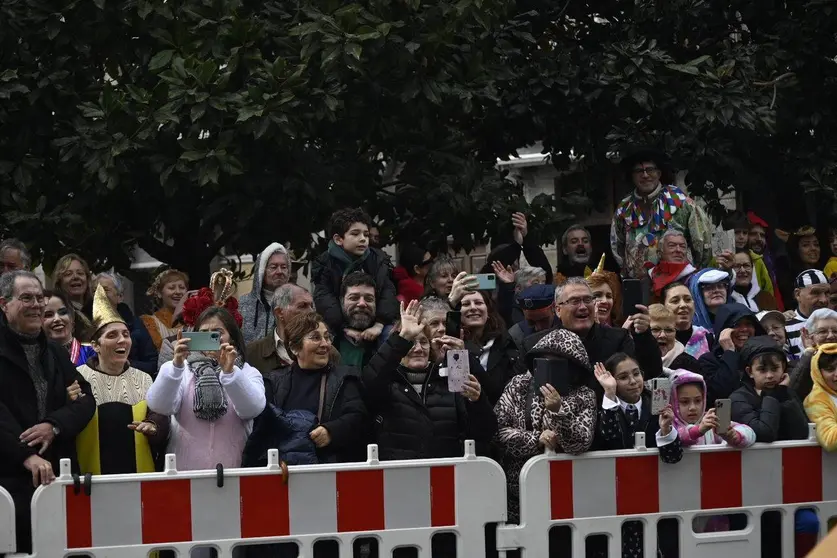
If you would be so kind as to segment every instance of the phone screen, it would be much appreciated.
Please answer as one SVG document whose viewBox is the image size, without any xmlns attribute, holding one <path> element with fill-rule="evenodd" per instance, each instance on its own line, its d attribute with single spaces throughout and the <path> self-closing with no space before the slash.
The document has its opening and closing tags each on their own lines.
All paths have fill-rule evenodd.
<svg viewBox="0 0 837 558">
<path fill-rule="evenodd" d="M 461 333 L 461 312 L 457 311 L 449 311 L 446 315 L 446 322 L 445 333 L 449 336 L 458 338 Z"/>
<path fill-rule="evenodd" d="M 564 396 L 568 395 L 570 390 L 569 379 L 568 363 L 566 359 L 554 358 L 546 359 L 536 358 L 534 361 L 534 378 L 536 391 L 548 383 L 557 390 L 560 395 Z"/>
</svg>

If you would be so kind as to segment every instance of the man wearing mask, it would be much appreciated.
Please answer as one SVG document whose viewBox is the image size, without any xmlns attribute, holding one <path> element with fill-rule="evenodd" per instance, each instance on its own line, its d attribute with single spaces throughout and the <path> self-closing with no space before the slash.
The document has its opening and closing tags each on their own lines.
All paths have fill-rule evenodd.
<svg viewBox="0 0 837 558">
<path fill-rule="evenodd" d="M 707 267 L 711 258 L 711 222 L 703 210 L 682 190 L 673 184 L 673 175 L 668 156 L 655 150 L 645 149 L 634 153 L 623 160 L 622 165 L 627 181 L 634 189 L 632 193 L 623 199 L 617 207 L 611 226 L 611 248 L 614 256 L 621 268 L 623 277 L 640 279 L 646 276 L 648 267 L 656 265 L 661 259 L 660 241 L 664 232 L 671 227 L 681 230 L 686 237 L 691 261 L 698 269 Z"/>
<path fill-rule="evenodd" d="M 291 263 L 288 251 L 282 244 L 275 242 L 267 246 L 256 259 L 254 267 L 252 291 L 241 297 L 239 303 L 239 310 L 243 318 L 242 332 L 246 343 L 250 343 L 269 335 L 275 329 L 275 320 L 271 303 L 275 290 L 289 281 L 291 270 Z"/>
<path fill-rule="evenodd" d="M 31 270 L 31 257 L 27 249 L 23 243 L 13 237 L 0 242 L 0 274 L 17 270 Z"/>
<path fill-rule="evenodd" d="M 647 380 L 663 375 L 662 357 L 656 340 L 650 330 L 650 318 L 647 307 L 639 307 L 637 313 L 629 317 L 622 328 L 599 325 L 595 320 L 595 302 L 591 289 L 585 280 L 579 276 L 568 279 L 565 283 L 556 287 L 554 295 L 555 312 L 560 321 L 559 328 L 567 329 L 580 337 L 592 362 L 605 362 L 611 356 L 619 352 L 623 352 L 636 359 Z M 525 338 L 521 349 L 516 372 L 525 373 L 526 360 L 525 355 L 553 328 L 535 333 Z"/>
<path fill-rule="evenodd" d="M 561 243 L 563 256 L 561 263 L 556 267 L 555 283 L 560 284 L 570 277 L 587 277 L 593 272 L 589 265 L 592 254 L 592 243 L 589 231 L 583 226 L 577 224 L 569 227 L 562 235 Z"/>
<path fill-rule="evenodd" d="M 335 345 L 341 355 L 341 364 L 352 365 L 360 367 L 365 366 L 375 353 L 380 342 L 385 341 L 387 336 L 384 332 L 374 336 L 369 331 L 375 323 L 377 306 L 375 282 L 371 276 L 362 272 L 353 272 L 345 277 L 341 285 L 341 303 L 343 318 L 343 330 L 337 337 Z"/>
<path fill-rule="evenodd" d="M 285 343 L 285 325 L 294 317 L 302 313 L 314 311 L 314 305 L 312 296 L 309 291 L 293 283 L 287 283 L 276 289 L 271 301 L 272 310 L 275 323 L 274 331 L 269 335 L 246 346 L 247 362 L 265 375 L 272 371 L 292 364 L 292 360 Z"/>
<path fill-rule="evenodd" d="M 75 437 L 84 429 L 94 414 L 96 405 L 89 385 L 74 367 L 64 349 L 46 339 L 42 327 L 45 304 L 42 286 L 37 276 L 27 271 L 17 270 L 0 275 L 0 302 L 5 318 L 0 324 L 0 456 L 0 485 L 8 491 L 14 500 L 17 532 L 17 552 L 31 552 L 30 501 L 36 487 L 53 481 L 61 458 L 70 458 L 77 468 Z M 69 399 L 67 389 L 75 384 L 80 388 L 80 395 L 73 401 Z"/>
<path fill-rule="evenodd" d="M 828 308 L 830 293 L 830 286 L 825 276 L 819 269 L 809 269 L 801 273 L 796 277 L 794 295 L 797 302 L 797 308 L 786 324 L 787 337 L 794 355 L 801 354 L 805 349 L 803 340 L 802 331 L 807 320 L 816 309 Z"/>
</svg>

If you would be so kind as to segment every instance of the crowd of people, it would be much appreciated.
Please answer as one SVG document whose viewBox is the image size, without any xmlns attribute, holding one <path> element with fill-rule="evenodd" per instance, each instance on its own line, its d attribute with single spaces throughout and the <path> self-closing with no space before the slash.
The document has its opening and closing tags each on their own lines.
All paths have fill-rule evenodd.
<svg viewBox="0 0 837 558">
<path fill-rule="evenodd" d="M 735 232 L 735 248 L 713 253 L 713 225 L 702 208 L 671 181 L 668 157 L 655 151 L 641 151 L 623 161 L 627 181 L 635 187 L 614 212 L 609 249 L 593 246 L 591 234 L 580 224 L 569 227 L 560 240 L 561 262 L 555 270 L 529 233 L 526 215 L 512 215 L 513 241 L 494 247 L 482 272 L 496 277 L 496 289 L 483 286 L 477 276 L 459 269 L 455 260 L 412 244 L 399 247 L 397 268 L 376 243 L 371 218 L 361 209 L 338 210 L 328 223 L 329 248 L 312 262 L 312 292 L 295 283 L 290 252 L 279 242 L 271 242 L 255 259 L 252 292 L 236 300 L 232 273 L 222 269 L 200 290 L 190 292 L 190 277 L 172 268 L 157 274 L 148 291 L 158 310 L 136 317 L 123 299 L 123 279 L 111 270 L 94 275 L 82 257 L 69 253 L 58 260 L 51 291 L 34 275 L 26 246 L 11 238 L 0 243 L 0 455 L 0 485 L 12 494 L 16 507 L 19 551 L 28 552 L 31 544 L 29 505 L 35 487 L 53 481 L 59 458 L 70 457 L 76 472 L 102 474 L 161 471 L 163 454 L 175 453 L 179 470 L 265 465 L 269 448 L 277 448 L 288 465 L 364 461 L 366 444 L 377 443 L 381 460 L 461 457 L 465 439 L 475 440 L 478 453 L 497 460 L 505 469 L 509 487 L 509 521 L 518 522 L 518 474 L 526 461 L 548 449 L 569 454 L 632 448 L 636 432 L 644 432 L 666 467 L 677 467 L 685 447 L 717 443 L 744 449 L 755 443 L 808 438 L 808 422 L 815 422 L 817 439 L 827 451 L 837 448 L 837 232 L 830 231 L 831 258 L 823 262 L 816 230 L 807 226 L 784 236 L 787 252 L 781 256 L 771 250 L 769 224 L 751 212 L 734 216 L 725 228 Z M 457 390 L 449 383 L 447 353 L 467 350 L 467 376 Z M 536 381 L 536 363 L 562 362 L 562 388 Z M 623 529 L 623 556 L 642 556 L 642 531 L 627 523 Z M 669 405 L 653 411 L 649 380 L 670 378 Z M 819 526 L 804 509 L 795 516 L 798 540 L 815 540 Z M 735 516 L 716 516 L 694 528 L 706 532 L 735 528 Z M 218 344 L 209 349 L 192 349 L 193 332 L 211 333 Z M 722 430 L 716 404 L 721 399 L 731 404 L 731 426 Z M 595 266 L 596 250 L 611 253 L 621 273 L 604 270 L 605 253 Z M 253 556 L 287 556 L 279 547 L 253 548 Z M 673 536 L 660 530 L 660 554 L 677 556 L 665 543 Z M 445 556 L 450 548 L 441 543 L 434 555 Z"/>
</svg>

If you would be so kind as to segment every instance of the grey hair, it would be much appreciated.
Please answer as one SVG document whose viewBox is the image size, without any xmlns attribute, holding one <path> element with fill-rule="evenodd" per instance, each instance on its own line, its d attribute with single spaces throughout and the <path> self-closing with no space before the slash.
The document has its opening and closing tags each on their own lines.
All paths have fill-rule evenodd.
<svg viewBox="0 0 837 558">
<path fill-rule="evenodd" d="M 458 274 L 461 271 L 455 261 L 449 256 L 441 254 L 434 259 L 428 271 L 426 279 L 426 284 L 431 284 L 439 275 L 443 270 L 450 269 L 454 275 Z"/>
<path fill-rule="evenodd" d="M 3 274 L 0 278 L 0 297 L 7 300 L 13 297 L 15 284 L 18 278 L 31 279 L 36 280 L 41 288 L 44 288 L 38 276 L 30 271 L 24 270 L 15 270 Z"/>
<path fill-rule="evenodd" d="M 24 244 L 19 240 L 15 238 L 9 238 L 0 242 L 0 255 L 8 249 L 18 250 L 20 254 L 21 263 L 27 270 L 31 268 L 32 259 L 28 250 Z"/>
<path fill-rule="evenodd" d="M 101 272 L 95 276 L 95 281 L 98 282 L 102 278 L 109 278 L 113 283 L 116 289 L 118 294 L 121 295 L 124 293 L 124 286 L 123 281 L 118 273 L 112 272 Z"/>
<path fill-rule="evenodd" d="M 438 297 L 430 296 L 420 300 L 420 308 L 421 312 L 427 312 L 442 311 L 446 312 L 451 311 L 451 307 L 448 301 Z"/>
<path fill-rule="evenodd" d="M 561 239 L 561 244 L 562 248 L 567 249 L 568 237 L 570 233 L 578 230 L 582 231 L 587 235 L 588 239 L 592 239 L 591 235 L 588 229 L 581 225 L 576 224 L 567 228 L 564 232 Z"/>
<path fill-rule="evenodd" d="M 583 286 L 592 293 L 592 291 L 589 285 L 586 280 L 582 277 L 570 277 L 564 282 L 557 286 L 555 290 L 554 300 L 556 304 L 560 302 L 563 292 L 567 286 L 575 285 L 579 285 Z"/>
<path fill-rule="evenodd" d="M 537 267 L 523 267 L 515 272 L 515 282 L 517 286 L 522 286 L 536 279 L 541 279 L 546 280 L 546 272 L 543 268 Z"/>
<path fill-rule="evenodd" d="M 295 291 L 298 290 L 309 292 L 305 288 L 293 283 L 286 283 L 275 290 L 275 291 L 271 299 L 271 307 L 274 308 L 286 309 L 291 306 L 294 296 Z"/>
<path fill-rule="evenodd" d="M 816 330 L 816 327 L 819 321 L 829 319 L 837 320 L 837 311 L 826 308 L 822 308 L 814 311 L 805 323 L 804 328 L 810 333 Z"/>
<path fill-rule="evenodd" d="M 660 246 L 667 238 L 674 237 L 681 237 L 686 238 L 685 232 L 682 230 L 675 227 L 670 227 L 662 234 L 660 242 Z"/>
</svg>

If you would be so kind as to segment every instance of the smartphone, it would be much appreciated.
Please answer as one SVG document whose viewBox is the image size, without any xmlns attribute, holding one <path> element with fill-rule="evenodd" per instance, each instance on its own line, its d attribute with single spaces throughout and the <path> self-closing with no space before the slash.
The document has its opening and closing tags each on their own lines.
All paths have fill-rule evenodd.
<svg viewBox="0 0 837 558">
<path fill-rule="evenodd" d="M 544 359 L 536 358 L 534 361 L 534 374 L 535 388 L 539 392 L 540 388 L 548 383 L 557 390 L 561 396 L 566 396 L 570 393 L 568 362 L 566 359 L 556 358 Z"/>
<path fill-rule="evenodd" d="M 492 273 L 488 274 L 478 274 L 474 275 L 477 279 L 479 283 L 477 290 L 494 290 L 496 287 L 496 275 Z"/>
<path fill-rule="evenodd" d="M 671 386 L 671 380 L 668 378 L 656 378 L 651 380 L 651 392 L 652 396 L 651 403 L 651 415 L 659 415 L 662 411 L 670 402 Z"/>
<path fill-rule="evenodd" d="M 221 333 L 216 331 L 204 332 L 182 332 L 182 337 L 190 339 L 189 346 L 189 351 L 216 351 L 220 350 L 221 342 Z"/>
<path fill-rule="evenodd" d="M 446 315 L 445 333 L 447 336 L 459 338 L 461 334 L 461 312 L 457 311 L 449 311 Z"/>
<path fill-rule="evenodd" d="M 626 318 L 640 312 L 635 306 L 644 304 L 645 300 L 643 293 L 643 287 L 641 281 L 637 279 L 623 279 L 622 284 L 622 314 Z"/>
<path fill-rule="evenodd" d="M 718 426 L 716 430 L 717 433 L 722 435 L 727 433 L 731 424 L 731 403 L 730 399 L 718 399 L 716 401 L 715 410 L 718 421 Z"/>
<path fill-rule="evenodd" d="M 450 392 L 459 393 L 464 390 L 464 385 L 467 380 L 470 373 L 469 354 L 467 350 L 449 350 L 447 353 L 447 372 L 448 388 Z"/>
</svg>

